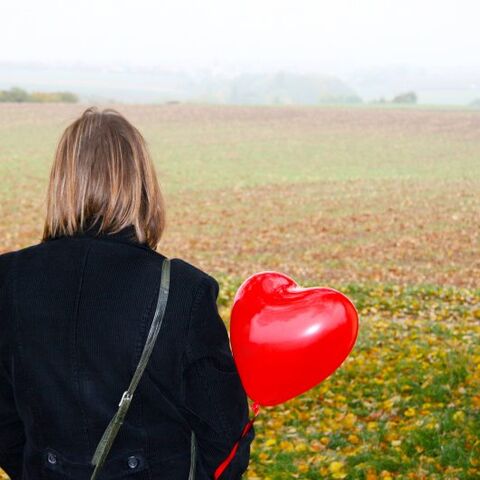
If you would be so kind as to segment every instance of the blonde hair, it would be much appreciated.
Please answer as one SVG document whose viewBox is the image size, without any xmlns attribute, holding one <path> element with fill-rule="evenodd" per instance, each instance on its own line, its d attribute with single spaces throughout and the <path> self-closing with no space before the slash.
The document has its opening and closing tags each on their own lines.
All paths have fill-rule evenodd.
<svg viewBox="0 0 480 480">
<path fill-rule="evenodd" d="M 148 245 L 155 250 L 165 228 L 165 202 L 157 180 L 156 172 L 144 139 L 140 132 L 118 112 L 111 108 L 100 111 L 95 107 L 89 107 L 81 116 L 65 129 L 58 144 L 51 172 L 47 196 L 47 211 L 42 241 L 62 235 L 73 235 L 84 230 L 92 222 L 102 221 L 98 231 L 114 233 L 129 225 L 134 224 L 137 240 Z"/>
</svg>

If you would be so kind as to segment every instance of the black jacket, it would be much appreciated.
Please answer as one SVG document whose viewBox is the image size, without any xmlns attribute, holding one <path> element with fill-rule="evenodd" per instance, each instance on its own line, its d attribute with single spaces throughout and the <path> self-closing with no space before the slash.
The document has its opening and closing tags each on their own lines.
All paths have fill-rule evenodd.
<svg viewBox="0 0 480 480">
<path fill-rule="evenodd" d="M 89 479 L 93 469 L 90 460 L 105 428 L 116 411 L 122 394 L 127 388 L 138 363 L 154 313 L 164 256 L 134 239 L 133 225 L 115 234 L 98 234 L 95 228 L 72 236 L 64 236 L 0 255 L 0 465 L 14 480 L 65 479 Z M 161 331 L 125 419 L 100 475 L 100 479 L 171 480 L 188 480 L 191 461 L 191 431 L 196 435 L 195 480 L 211 479 L 215 469 L 228 454 L 248 420 L 248 403 L 231 353 L 227 331 L 217 309 L 218 283 L 212 276 L 179 258 L 172 258 L 170 292 Z M 242 441 L 235 457 L 221 479 L 239 479 L 248 466 L 251 442 L 255 434 L 253 427 Z"/>
</svg>

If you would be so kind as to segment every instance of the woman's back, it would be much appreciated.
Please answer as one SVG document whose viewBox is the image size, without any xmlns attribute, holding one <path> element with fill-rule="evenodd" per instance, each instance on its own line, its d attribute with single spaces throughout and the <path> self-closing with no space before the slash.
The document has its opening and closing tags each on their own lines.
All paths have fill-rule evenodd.
<svg viewBox="0 0 480 480">
<path fill-rule="evenodd" d="M 0 387 L 0 464 L 14 479 L 89 479 L 93 469 L 90 461 L 102 434 L 118 407 L 118 403 L 132 377 L 140 357 L 153 316 L 164 256 L 136 239 L 133 225 L 112 234 L 100 233 L 93 227 L 85 233 L 58 237 L 21 250 L 0 255 Z M 99 478 L 125 478 L 179 480 L 212 478 L 213 471 L 228 454 L 248 419 L 247 400 L 231 355 L 227 332 L 216 308 L 218 284 L 212 276 L 176 257 L 171 263 L 170 293 L 160 334 L 126 417 Z M 248 463 L 253 431 L 243 440 L 234 460 L 221 479 L 240 478 Z M 196 449 L 192 450 L 192 428 L 196 435 Z"/>
</svg>

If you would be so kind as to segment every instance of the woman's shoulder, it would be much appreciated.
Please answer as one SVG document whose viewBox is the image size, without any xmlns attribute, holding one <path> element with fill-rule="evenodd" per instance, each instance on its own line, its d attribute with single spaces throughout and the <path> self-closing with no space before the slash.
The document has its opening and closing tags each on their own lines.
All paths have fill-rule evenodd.
<svg viewBox="0 0 480 480">
<path fill-rule="evenodd" d="M 171 283 L 175 298 L 179 300 L 182 305 L 190 305 L 190 311 L 197 309 L 202 300 L 208 298 L 217 298 L 219 291 L 219 284 L 215 278 L 199 265 L 191 263 L 181 258 L 174 257 L 169 259 L 171 263 Z"/>
<path fill-rule="evenodd" d="M 172 269 L 177 276 L 181 276 L 191 284 L 194 284 L 198 285 L 204 283 L 210 284 L 214 284 L 218 285 L 217 280 L 210 274 L 205 270 L 198 265 L 189 262 L 181 258 L 175 257 L 169 259 L 171 263 Z"/>
</svg>

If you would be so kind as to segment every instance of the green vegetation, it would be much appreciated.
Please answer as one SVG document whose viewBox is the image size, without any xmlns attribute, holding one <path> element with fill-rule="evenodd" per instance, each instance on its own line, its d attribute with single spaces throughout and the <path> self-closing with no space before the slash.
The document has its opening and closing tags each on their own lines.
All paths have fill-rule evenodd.
<svg viewBox="0 0 480 480">
<path fill-rule="evenodd" d="M 66 103 L 74 103 L 78 102 L 78 97 L 74 94 L 70 92 L 35 92 L 29 93 L 25 90 L 18 87 L 13 87 L 8 90 L 0 90 L 0 102 L 5 102 L 24 103 L 28 102 L 33 103 L 51 103 L 55 102 Z"/>
<path fill-rule="evenodd" d="M 416 104 L 417 102 L 417 96 L 415 92 L 411 91 L 409 91 L 395 96 L 392 101 L 393 103 L 408 104 Z"/>
<path fill-rule="evenodd" d="M 403 105 L 416 105 L 418 100 L 417 95 L 414 91 L 409 91 L 397 95 L 393 97 L 391 101 L 389 101 L 382 97 L 379 99 L 372 102 L 374 104 L 389 104 L 396 105 L 394 104 Z"/>
</svg>

